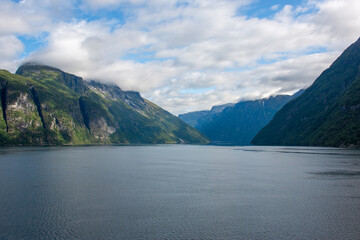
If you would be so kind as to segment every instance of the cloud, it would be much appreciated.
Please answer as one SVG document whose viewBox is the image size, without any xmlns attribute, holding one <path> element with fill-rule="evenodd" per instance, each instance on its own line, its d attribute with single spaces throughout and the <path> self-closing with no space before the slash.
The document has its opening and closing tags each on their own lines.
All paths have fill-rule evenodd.
<svg viewBox="0 0 360 240">
<path fill-rule="evenodd" d="M 20 1 L 0 0 L 0 67 L 13 71 L 15 71 L 22 60 L 23 54 L 25 50 L 25 44 L 19 40 L 19 36 L 34 37 L 38 37 L 43 35 L 44 33 L 51 32 L 54 24 L 72 18 L 72 12 L 74 8 L 75 0 L 61 1 L 63 0 L 24 0 Z"/>
<path fill-rule="evenodd" d="M 104 7 L 116 5 L 122 2 L 123 1 L 113 0 L 86 0 L 85 2 L 88 4 L 92 7 Z"/>
<path fill-rule="evenodd" d="M 6 36 L 8 35 L 2 36 L 0 34 L 0 66 L 5 69 L 12 71 L 16 70 L 14 66 L 19 64 L 18 58 L 18 54 L 22 52 L 24 48 L 23 44 L 19 39 L 14 36 Z"/>
<path fill-rule="evenodd" d="M 185 111 L 207 109 L 214 105 L 242 100 L 259 98 L 279 93 L 291 93 L 310 84 L 336 57 L 342 50 L 360 36 L 360 3 L 356 0 L 311 0 L 295 6 L 290 5 L 271 7 L 271 15 L 260 18 L 239 14 L 252 1 L 210 0 L 206 1 L 198 0 L 181 1 L 173 0 L 156 0 L 152 1 L 136 0 L 94 0 L 78 1 L 42 0 L 38 1 L 28 0 L 22 3 L 0 0 L 0 36 L 6 37 L 13 44 L 9 53 L 3 53 L 10 61 L 0 66 L 9 66 L 20 61 L 18 53 L 22 51 L 22 46 L 17 38 L 18 34 L 36 35 L 42 32 L 48 33 L 43 47 L 26 57 L 25 61 L 35 61 L 54 66 L 90 79 L 115 83 L 125 90 L 138 90 L 145 96 L 159 105 L 174 113 L 181 113 Z M 97 13 L 109 11 L 109 17 L 97 17 Z M 117 14 L 126 17 L 123 21 L 117 21 Z M 6 21 L 11 23 L 6 26 Z"/>
<path fill-rule="evenodd" d="M 275 11 L 279 9 L 279 5 L 277 4 L 272 6 L 271 7 L 270 9 L 274 11 Z"/>
<path fill-rule="evenodd" d="M 79 22 L 63 23 L 58 25 L 57 29 L 52 32 L 48 38 L 49 43 L 47 47 L 29 56 L 25 61 L 31 61 L 56 66 L 67 71 L 74 73 L 89 79 L 100 80 L 104 82 L 114 82 L 126 90 L 148 91 L 158 87 L 164 81 L 171 77 L 176 76 L 181 68 L 175 69 L 171 61 L 157 61 L 146 63 L 140 63 L 121 59 L 121 57 L 136 49 L 141 48 L 154 41 L 141 31 L 119 29 L 112 31 L 110 27 L 103 27 L 107 24 L 102 21 L 97 21 L 90 23 L 83 21 Z"/>
<path fill-rule="evenodd" d="M 26 3 L 21 3 L 23 2 L 18 3 L 4 0 L 0 0 L 0 35 L 23 34 L 31 34 L 35 32 L 40 31 L 44 28 L 44 23 L 48 19 L 41 14 L 38 14 L 32 10 L 33 11 L 29 11 Z"/>
<path fill-rule="evenodd" d="M 13 36 L 0 36 L 0 56 L 5 59 L 11 59 L 17 56 L 17 54 L 23 50 L 24 48 L 23 44 L 20 40 Z"/>
<path fill-rule="evenodd" d="M 210 109 L 214 105 L 218 105 L 226 103 L 263 98 L 278 94 L 292 94 L 298 90 L 307 88 L 321 73 L 325 69 L 335 60 L 339 53 L 318 53 L 296 57 L 271 64 L 264 65 L 251 69 L 243 71 L 199 73 L 199 72 L 186 75 L 166 87 L 150 93 L 145 96 L 157 103 L 159 102 L 163 103 L 163 107 L 174 113 L 182 113 L 190 111 Z M 200 90 L 188 92 L 175 89 L 195 89 Z M 209 86 L 216 86 L 215 89 L 209 89 Z M 214 104 L 206 104 L 210 102 Z"/>
<path fill-rule="evenodd" d="M 316 14 L 309 16 L 308 20 L 317 26 L 317 30 L 325 32 L 332 37 L 328 39 L 328 41 L 330 46 L 336 48 L 340 47 L 344 48 L 344 41 L 349 42 L 353 41 L 360 36 L 360 31 L 359 27 L 360 21 L 360 2 L 356 0 L 349 0 L 345 1 L 335 0 L 328 0 L 326 1 L 314 1 L 313 4 L 318 10 Z"/>
<path fill-rule="evenodd" d="M 87 6 L 94 10 L 94 9 L 98 9 L 114 7 L 124 4 L 140 5 L 146 2 L 146 0 L 84 0 L 83 3 L 83 7 L 86 6 Z"/>
</svg>

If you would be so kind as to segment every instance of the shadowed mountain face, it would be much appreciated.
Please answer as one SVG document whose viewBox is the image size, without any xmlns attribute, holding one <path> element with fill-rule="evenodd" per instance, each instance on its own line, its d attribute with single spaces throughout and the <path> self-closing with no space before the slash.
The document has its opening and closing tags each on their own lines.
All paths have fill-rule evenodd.
<svg viewBox="0 0 360 240">
<path fill-rule="evenodd" d="M 209 111 L 203 111 L 184 114 L 178 116 L 182 119 L 202 132 L 210 139 L 212 143 L 219 144 L 230 144 L 249 145 L 251 140 L 261 128 L 267 124 L 281 107 L 294 98 L 300 95 L 304 91 L 300 91 L 292 96 L 286 95 L 280 95 L 260 100 L 240 102 L 236 104 L 224 105 L 214 107 Z"/>
<path fill-rule="evenodd" d="M 79 77 L 51 67 L 28 64 L 21 66 L 14 75 L 4 70 L 0 70 L 0 91 L 1 103 L 0 130 L 0 145 L 16 145 L 81 144 L 141 143 L 207 143 L 207 139 L 195 129 L 189 126 L 176 117 L 147 100 L 142 98 L 138 92 L 128 91 L 123 91 L 115 85 L 106 85 L 92 81 L 88 82 Z"/>
<path fill-rule="evenodd" d="M 191 112 L 183 114 L 180 114 L 179 117 L 181 119 L 191 126 L 196 128 L 202 124 L 202 122 L 210 121 L 215 115 L 221 112 L 226 108 L 231 107 L 232 107 L 236 104 L 230 103 L 226 104 L 217 106 L 213 106 L 210 111 L 203 110 L 205 111 L 199 111 Z"/>
<path fill-rule="evenodd" d="M 354 146 L 360 147 L 360 43 L 360 39 L 346 49 L 336 61 L 316 79 L 312 86 L 307 89 L 300 97 L 285 105 L 275 116 L 273 120 L 256 135 L 252 142 L 258 145 L 304 145 L 345 147 Z"/>
</svg>

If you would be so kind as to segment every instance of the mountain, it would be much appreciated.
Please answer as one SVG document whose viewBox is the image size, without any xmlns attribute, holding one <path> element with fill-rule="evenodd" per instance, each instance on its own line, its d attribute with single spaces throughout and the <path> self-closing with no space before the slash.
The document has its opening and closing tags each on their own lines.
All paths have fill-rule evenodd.
<svg viewBox="0 0 360 240">
<path fill-rule="evenodd" d="M 285 105 L 275 116 L 273 120 L 256 135 L 252 142 L 257 145 L 281 145 L 332 146 L 339 147 L 360 146 L 360 43 L 360 38 L 345 50 L 329 68 L 325 70 L 305 92 L 298 98 Z"/>
<path fill-rule="evenodd" d="M 63 144 L 67 145 L 90 144 L 135 143 L 208 143 L 207 139 L 199 132 L 168 112 L 145 99 L 137 92 L 129 91 L 123 91 L 115 85 L 107 85 L 91 81 L 85 81 L 80 77 L 62 71 L 58 69 L 46 66 L 26 64 L 20 67 L 14 75 L 4 70 L 0 70 L 0 89 L 1 103 L 0 130 L 0 145 L 54 145 Z"/>
<path fill-rule="evenodd" d="M 206 135 L 213 143 L 222 144 L 230 144 L 249 145 L 251 140 L 261 128 L 265 126 L 273 117 L 275 114 L 281 107 L 294 98 L 300 95 L 304 91 L 300 91 L 292 96 L 288 95 L 280 95 L 264 99 L 252 101 L 245 101 L 230 105 L 223 105 L 219 107 L 215 107 L 210 111 L 204 111 L 184 114 L 178 116 L 190 125 L 195 122 L 194 118 L 199 117 L 196 121 L 195 127 Z M 189 122 L 189 118 L 192 122 Z"/>
<path fill-rule="evenodd" d="M 234 106 L 236 104 L 231 103 L 226 104 L 217 106 L 213 106 L 209 111 L 206 110 L 202 111 L 188 112 L 190 113 L 180 114 L 178 117 L 184 121 L 191 126 L 196 128 L 198 126 L 204 121 L 209 121 L 212 117 L 218 113 L 222 112 L 225 108 Z"/>
</svg>

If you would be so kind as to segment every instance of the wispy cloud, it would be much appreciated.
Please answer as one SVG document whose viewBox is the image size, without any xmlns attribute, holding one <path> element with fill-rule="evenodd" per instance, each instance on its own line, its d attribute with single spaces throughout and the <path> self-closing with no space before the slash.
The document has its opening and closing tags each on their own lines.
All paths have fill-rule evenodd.
<svg viewBox="0 0 360 240">
<path fill-rule="evenodd" d="M 9 44 L 0 44 L 0 67 L 14 70 L 21 61 L 36 61 L 54 66 L 90 79 L 117 83 L 121 88 L 141 91 L 143 95 L 173 113 L 178 113 L 194 110 L 207 109 L 214 105 L 246 99 L 252 99 L 280 93 L 290 93 L 310 85 L 315 78 L 329 65 L 344 48 L 360 36 L 360 1 L 353 0 L 298 1 L 297 5 L 277 5 L 269 6 L 270 15 L 259 17 L 246 15 L 246 9 L 253 5 L 252 1 L 210 0 L 206 1 L 198 0 L 181 1 L 173 0 L 127 0 L 45 1 L 26 0 L 21 3 L 8 0 L 0 0 L 0 43 L 4 42 Z M 38 35 L 46 32 L 43 46 L 21 59 L 22 53 L 27 43 L 19 40 L 19 35 Z"/>
</svg>

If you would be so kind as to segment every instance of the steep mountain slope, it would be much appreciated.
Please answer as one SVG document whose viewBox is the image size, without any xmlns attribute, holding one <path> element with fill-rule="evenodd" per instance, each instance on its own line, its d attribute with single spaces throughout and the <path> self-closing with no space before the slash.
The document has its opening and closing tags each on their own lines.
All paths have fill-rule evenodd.
<svg viewBox="0 0 360 240">
<path fill-rule="evenodd" d="M 206 110 L 202 111 L 188 112 L 190 113 L 180 114 L 178 117 L 184 121 L 191 126 L 196 128 L 197 126 L 201 125 L 201 122 L 208 121 L 210 121 L 213 116 L 221 112 L 226 108 L 228 107 L 232 107 L 236 104 L 230 103 L 226 104 L 217 106 L 213 106 L 209 111 Z"/>
<path fill-rule="evenodd" d="M 360 96 L 359 92 L 360 88 L 360 39 L 346 49 L 336 61 L 316 79 L 312 86 L 307 89 L 302 96 L 287 104 L 277 113 L 272 121 L 257 134 L 252 143 L 259 145 L 298 145 L 331 146 L 360 146 Z"/>
<path fill-rule="evenodd" d="M 52 67 L 27 64 L 29 65 L 22 65 L 14 75 L 4 70 L 0 70 L 0 84 L 1 106 L 2 115 L 0 119 L 0 144 L 7 145 L 25 144 L 30 145 L 65 144 L 98 144 L 121 143 L 207 143 L 207 139 L 200 133 L 176 117 L 147 100 L 142 98 L 138 92 L 123 91 L 118 87 L 92 82 L 86 82 L 81 78 Z"/>
<path fill-rule="evenodd" d="M 226 107 L 215 113 L 209 114 L 204 117 L 199 118 L 195 127 L 205 134 L 213 143 L 226 144 L 232 144 L 249 145 L 251 140 L 261 128 L 269 122 L 280 108 L 292 99 L 300 95 L 304 91 L 300 91 L 292 96 L 286 95 L 280 95 L 260 100 L 240 102 L 232 106 Z"/>
</svg>

